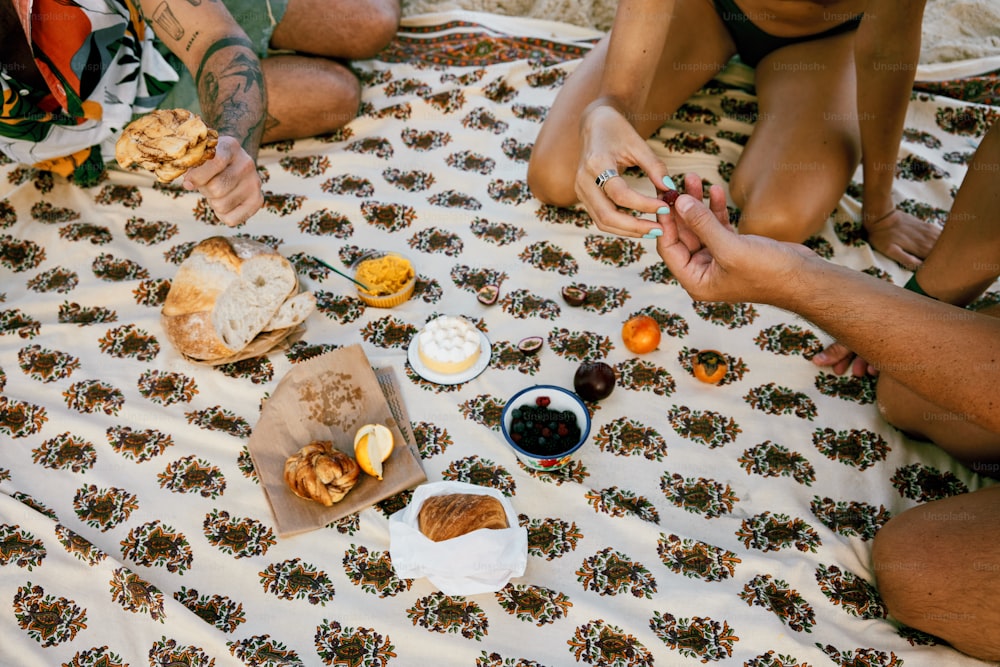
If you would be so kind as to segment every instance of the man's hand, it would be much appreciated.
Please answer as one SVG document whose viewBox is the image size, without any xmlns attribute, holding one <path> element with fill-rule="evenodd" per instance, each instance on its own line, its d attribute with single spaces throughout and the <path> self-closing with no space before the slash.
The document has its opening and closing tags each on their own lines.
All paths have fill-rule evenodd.
<svg viewBox="0 0 1000 667">
<path fill-rule="evenodd" d="M 796 272 L 802 265 L 802 258 L 815 255 L 802 244 L 785 243 L 754 235 L 738 235 L 729 223 L 724 192 L 720 186 L 711 186 L 708 208 L 701 201 L 702 183 L 696 174 L 689 174 L 685 180 L 685 193 L 675 203 L 669 216 L 659 216 L 664 231 L 657 244 L 657 251 L 673 275 L 695 300 L 711 301 L 773 303 L 777 290 L 786 289 L 794 282 Z"/>
<path fill-rule="evenodd" d="M 183 187 L 188 190 L 197 190 L 205 197 L 221 222 L 231 227 L 241 225 L 260 209 L 264 202 L 260 178 L 257 172 L 255 162 L 233 137 L 220 135 L 214 158 L 187 172 L 184 177 Z"/>
</svg>

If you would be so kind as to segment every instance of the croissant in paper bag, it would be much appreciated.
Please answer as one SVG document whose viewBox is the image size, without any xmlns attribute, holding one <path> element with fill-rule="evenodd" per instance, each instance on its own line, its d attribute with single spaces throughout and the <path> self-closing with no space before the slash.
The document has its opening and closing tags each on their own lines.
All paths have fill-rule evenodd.
<svg viewBox="0 0 1000 667">
<path fill-rule="evenodd" d="M 333 447 L 330 441 L 314 441 L 301 449 L 286 460 L 284 468 L 284 478 L 291 491 L 300 497 L 318 502 L 328 507 L 343 499 L 358 481 L 361 469 L 353 458 Z"/>
<path fill-rule="evenodd" d="M 469 493 L 454 493 L 429 497 L 422 503 L 418 517 L 418 527 L 423 534 L 435 542 L 453 538 L 481 528 L 496 529 L 504 529 L 509 527 L 505 510 L 500 501 L 493 496 Z"/>
</svg>

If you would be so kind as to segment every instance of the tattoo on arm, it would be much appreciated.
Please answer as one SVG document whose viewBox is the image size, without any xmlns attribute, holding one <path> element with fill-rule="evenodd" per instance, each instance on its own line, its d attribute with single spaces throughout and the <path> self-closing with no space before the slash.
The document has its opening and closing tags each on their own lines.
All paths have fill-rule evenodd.
<svg viewBox="0 0 1000 667">
<path fill-rule="evenodd" d="M 238 139 L 245 150 L 256 159 L 267 115 L 263 76 L 259 59 L 245 38 L 226 38 L 215 43 L 207 50 L 195 78 L 206 123 L 220 132 Z"/>
<path fill-rule="evenodd" d="M 183 38 L 185 32 L 183 27 L 171 10 L 168 4 L 164 1 L 157 5 L 153 12 L 152 18 L 155 25 L 163 30 L 165 35 L 170 37 L 175 40 L 179 40 Z"/>
</svg>

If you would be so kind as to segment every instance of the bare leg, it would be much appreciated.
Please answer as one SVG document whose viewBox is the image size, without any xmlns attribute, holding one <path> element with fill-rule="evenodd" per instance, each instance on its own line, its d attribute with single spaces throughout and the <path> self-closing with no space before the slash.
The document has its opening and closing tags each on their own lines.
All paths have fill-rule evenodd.
<svg viewBox="0 0 1000 667">
<path fill-rule="evenodd" d="M 355 118 L 360 101 L 360 84 L 352 71 L 341 60 L 367 59 L 374 56 L 391 41 L 397 30 L 401 13 L 399 0 L 290 0 L 286 13 L 272 35 L 271 47 L 296 53 L 271 56 L 262 61 L 268 100 L 268 117 L 263 140 L 268 142 L 314 136 L 338 129 Z"/>
<path fill-rule="evenodd" d="M 954 202 L 944 229 L 927 258 L 917 272 L 917 280 L 924 290 L 936 298 L 957 305 L 965 305 L 972 301 L 994 282 L 1000 273 L 1000 121 L 997 121 L 981 141 Z"/>
<path fill-rule="evenodd" d="M 1000 434 L 991 432 L 971 422 L 971 415 L 945 411 L 937 404 L 918 395 L 893 378 L 891 368 L 881 368 L 877 388 L 877 399 L 879 408 L 886 420 L 912 437 L 931 441 L 954 456 L 975 471 L 1000 479 Z M 1000 306 L 992 306 L 979 312 L 1000 318 Z M 1000 373 L 997 359 L 983 359 L 982 363 L 995 365 Z M 961 369 L 955 369 L 955 373 L 962 373 Z M 961 317 L 961 310 L 955 313 Z"/>
<path fill-rule="evenodd" d="M 344 64 L 324 58 L 290 54 L 267 57 L 261 61 L 268 101 L 268 114 L 263 143 L 315 136 L 331 132 L 345 125 L 355 118 L 359 107 L 361 91 L 359 81 Z"/>
<path fill-rule="evenodd" d="M 709 0 L 678 0 L 646 107 L 638 112 L 634 126 L 641 136 L 650 136 L 697 90 L 725 67 L 735 50 L 730 37 Z M 562 87 L 535 141 L 528 167 L 528 183 L 534 195 L 545 203 L 561 206 L 571 206 L 577 202 L 574 185 L 582 145 L 580 137 L 580 118 L 585 107 L 597 97 L 604 69 L 608 38 L 606 37 L 590 51 Z"/>
<path fill-rule="evenodd" d="M 872 558 L 879 591 L 891 615 L 900 622 L 943 639 L 958 650 L 983 660 L 1000 661 L 1000 634 L 994 631 L 1000 622 L 1000 606 L 996 604 L 1000 590 L 1000 486 L 992 486 L 978 491 L 931 502 L 911 509 L 893 518 L 875 535 Z"/>
<path fill-rule="evenodd" d="M 756 84 L 760 115 L 731 179 L 730 190 L 734 203 L 741 208 L 739 231 L 799 243 L 819 231 L 836 206 L 859 163 L 861 155 L 853 53 L 854 32 L 839 35 L 783 47 L 764 58 L 756 67 Z"/>
<path fill-rule="evenodd" d="M 943 301 L 961 306 L 970 302 L 994 282 L 1000 272 L 1000 192 L 997 185 L 1000 180 L 1000 122 L 996 122 L 982 140 L 954 202 L 943 232 L 924 263 L 917 272 L 917 279 L 924 290 Z M 971 415 L 957 414 L 941 410 L 932 396 L 920 397 L 894 379 L 891 369 L 882 369 L 877 389 L 879 407 L 887 421 L 915 437 L 931 440 L 975 470 L 1000 478 L 1000 434 L 989 432 L 969 422 Z M 980 311 L 1000 318 L 1000 306 L 993 306 Z M 998 365 L 997 359 L 983 359 L 981 363 Z M 961 317 L 963 311 L 956 311 L 956 317 Z"/>
<path fill-rule="evenodd" d="M 290 0 L 285 14 L 272 35 L 271 44 L 275 49 L 284 49 L 333 58 L 356 60 L 371 58 L 384 48 L 394 37 L 398 28 L 401 11 L 399 0 Z"/>
</svg>

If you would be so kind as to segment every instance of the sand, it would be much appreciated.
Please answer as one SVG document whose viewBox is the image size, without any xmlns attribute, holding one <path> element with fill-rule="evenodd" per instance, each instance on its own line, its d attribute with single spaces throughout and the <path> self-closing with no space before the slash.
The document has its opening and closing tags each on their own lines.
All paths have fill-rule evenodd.
<svg viewBox="0 0 1000 667">
<path fill-rule="evenodd" d="M 925 11 L 920 63 L 925 64 L 952 62 L 1000 55 L 1000 3 L 996 0 L 928 0 Z M 454 10 L 466 10 L 565 22 L 575 25 L 605 31 L 612 25 L 617 0 L 403 0 L 404 16 Z"/>
</svg>

